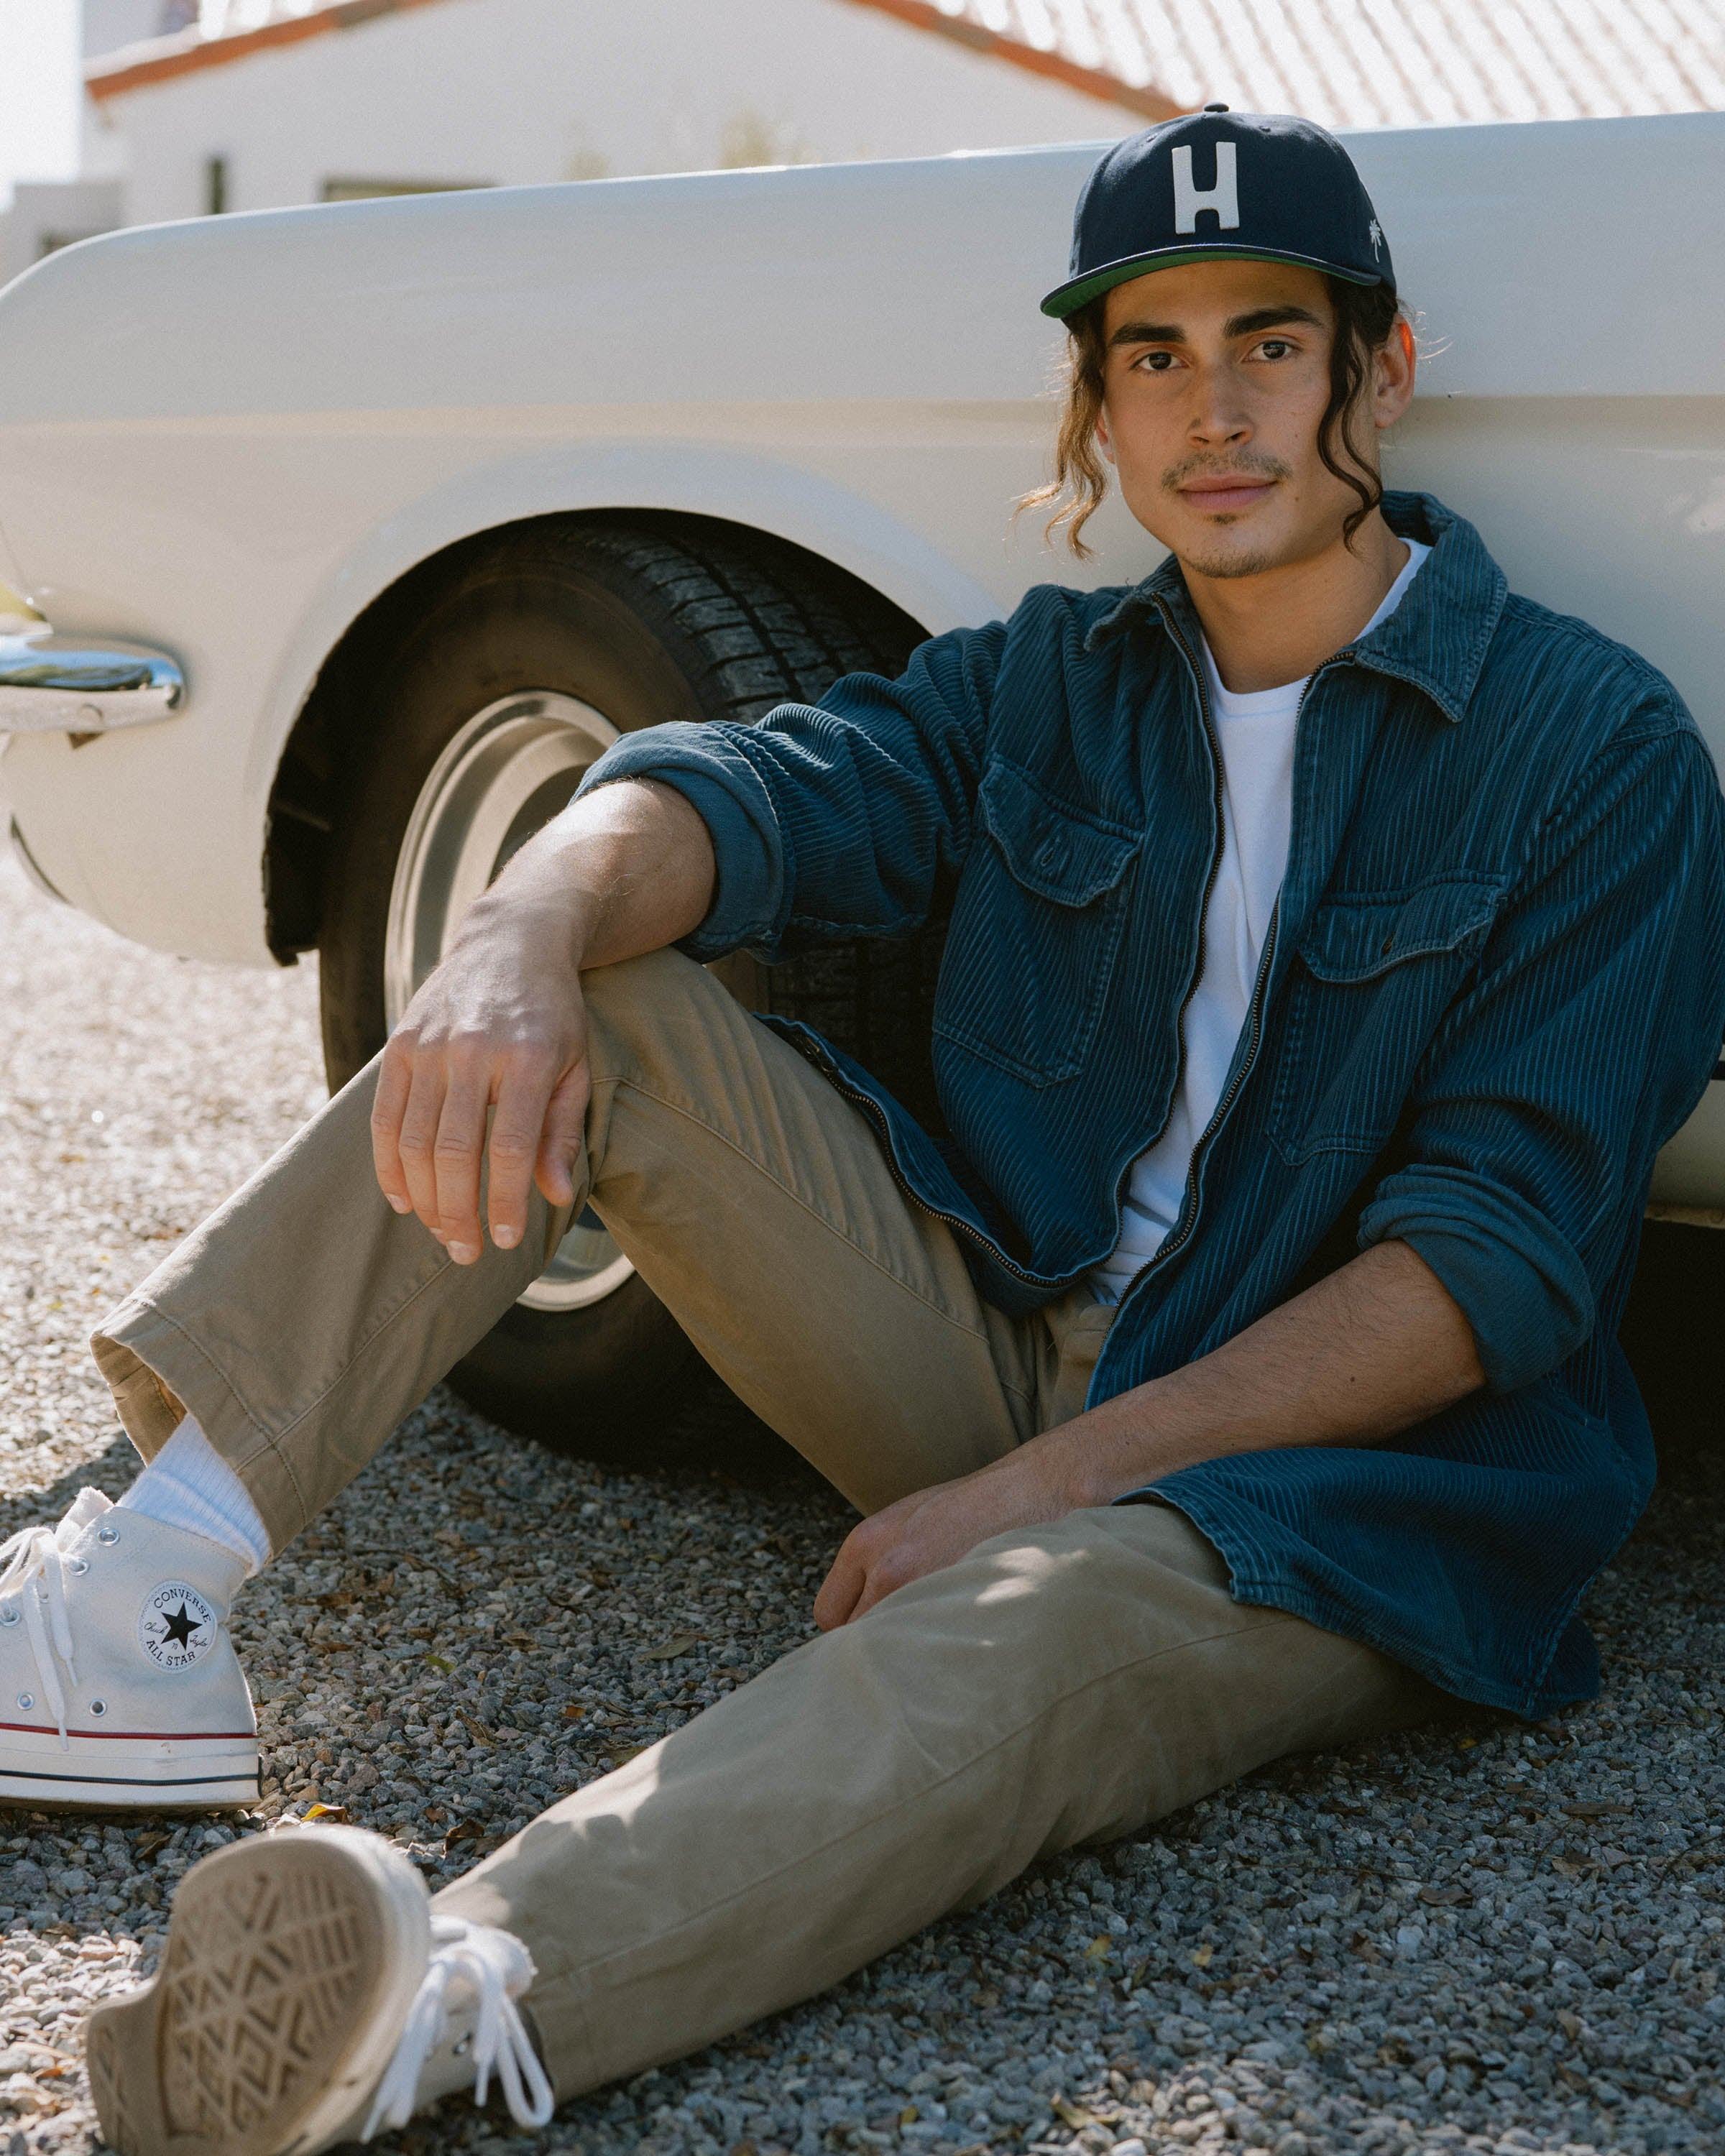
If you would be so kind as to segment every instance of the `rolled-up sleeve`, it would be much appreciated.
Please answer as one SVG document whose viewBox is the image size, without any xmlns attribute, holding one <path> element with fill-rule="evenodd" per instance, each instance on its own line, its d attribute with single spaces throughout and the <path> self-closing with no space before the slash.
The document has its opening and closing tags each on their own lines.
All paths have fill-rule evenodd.
<svg viewBox="0 0 1725 2156">
<path fill-rule="evenodd" d="M 990 704 L 1006 628 L 1001 624 L 952 632 L 920 645 L 897 680 L 865 672 L 841 678 L 818 704 L 783 704 L 755 725 L 726 721 L 667 724 L 624 737 L 589 769 L 579 793 L 626 778 L 649 778 L 680 790 L 707 824 L 717 860 L 715 896 L 705 920 L 679 947 L 703 962 L 743 947 L 768 963 L 819 942 L 911 934 L 927 918 L 941 875 L 966 851 Z"/>
<path fill-rule="evenodd" d="M 1432 1269 L 1469 1319 L 1490 1388 L 1507 1393 L 1543 1376 L 1587 1341 L 1595 1322 L 1597 1300 L 1645 1202 L 1656 1152 L 1692 1110 L 1716 1066 L 1725 1024 L 1725 850 L 1718 782 L 1704 745 L 1679 710 L 1632 721 L 1543 825 L 1500 913 L 1472 986 L 1451 1010 L 1420 1065 L 1397 1168 L 1379 1183 L 1360 1219 L 1359 1244 L 1404 1240 Z"/>
</svg>

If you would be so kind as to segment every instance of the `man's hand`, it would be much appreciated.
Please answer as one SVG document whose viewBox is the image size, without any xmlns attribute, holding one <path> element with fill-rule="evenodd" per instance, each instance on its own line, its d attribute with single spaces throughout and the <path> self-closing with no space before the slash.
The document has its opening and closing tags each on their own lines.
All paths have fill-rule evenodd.
<svg viewBox="0 0 1725 2156">
<path fill-rule="evenodd" d="M 655 781 L 627 780 L 596 788 L 531 839 L 465 915 L 451 949 L 416 994 L 384 1049 L 371 1121 L 376 1178 L 398 1213 L 415 1213 L 458 1264 L 475 1263 L 483 1248 L 478 1202 L 490 1122 L 487 1212 L 493 1242 L 506 1250 L 521 1243 L 534 1183 L 553 1209 L 571 1204 L 590 1087 L 581 971 L 653 952 L 691 933 L 711 905 L 716 863 L 705 822 L 680 793 Z"/>
<path fill-rule="evenodd" d="M 1058 1519 L 1074 1508 L 1101 1507 L 1194 1464 L 1229 1455 L 1306 1445 L 1368 1445 L 1385 1440 L 1479 1389 L 1485 1378 L 1465 1315 L 1423 1260 L 1405 1243 L 1377 1244 L 1199 1360 L 1120 1394 L 1031 1440 L 980 1471 L 905 1497 L 865 1520 L 846 1538 L 814 1603 L 814 1618 L 824 1631 L 860 1616 L 893 1589 L 959 1559 L 981 1541 L 1010 1529 Z"/>
<path fill-rule="evenodd" d="M 571 1204 L 588 1093 L 584 1008 L 566 924 L 516 909 L 475 922 L 419 989 L 385 1048 L 373 1106 L 372 1131 L 377 1180 L 398 1213 L 415 1213 L 458 1264 L 472 1264 L 480 1255 L 480 1189 L 490 1121 L 487 1211 L 491 1237 L 499 1248 L 514 1248 L 525 1233 L 529 1192 L 534 1183 L 553 1208 Z"/>
<path fill-rule="evenodd" d="M 1067 1485 L 1065 1446 L 1051 1442 L 1058 1435 L 1050 1431 L 976 1472 L 905 1496 L 860 1522 L 843 1543 L 814 1602 L 814 1614 L 819 1629 L 829 1631 L 863 1614 L 893 1590 L 953 1563 L 980 1543 L 1009 1529 L 1057 1520 L 1082 1501 Z"/>
</svg>

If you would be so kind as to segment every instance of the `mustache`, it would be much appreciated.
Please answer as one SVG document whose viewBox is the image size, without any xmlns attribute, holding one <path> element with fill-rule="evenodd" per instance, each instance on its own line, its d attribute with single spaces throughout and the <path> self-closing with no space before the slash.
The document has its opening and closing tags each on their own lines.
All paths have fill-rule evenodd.
<svg viewBox="0 0 1725 2156">
<path fill-rule="evenodd" d="M 1291 468 L 1279 459 L 1258 453 L 1224 463 L 1201 455 L 1189 458 L 1164 471 L 1162 483 L 1166 490 L 1176 490 L 1194 478 L 1230 480 L 1284 480 L 1291 477 Z"/>
</svg>

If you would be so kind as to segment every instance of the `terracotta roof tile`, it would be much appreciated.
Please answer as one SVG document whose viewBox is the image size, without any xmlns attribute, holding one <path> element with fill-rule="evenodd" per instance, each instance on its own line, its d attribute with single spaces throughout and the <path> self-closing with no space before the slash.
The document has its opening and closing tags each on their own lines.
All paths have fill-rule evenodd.
<svg viewBox="0 0 1725 2156">
<path fill-rule="evenodd" d="M 1220 98 L 1242 110 L 1296 110 L 1332 126 L 1353 127 L 1625 115 L 1725 107 L 1725 0 L 786 0 L 786 5 L 868 7 L 1138 113 L 1155 115 Z M 86 72 L 91 92 L 100 98 L 330 29 L 352 28 L 430 0 L 237 0 L 228 33 L 205 38 L 191 31 L 98 60 Z"/>
<path fill-rule="evenodd" d="M 1716 107 L 1725 103 L 1725 0 L 936 0 L 940 13 L 956 25 L 974 25 L 1037 50 L 1052 51 L 1133 89 L 1158 90 L 1183 107 L 1219 97 L 1243 109 L 1292 110 L 1338 126 L 1397 126 L 1479 121 L 1608 116 Z"/>
</svg>

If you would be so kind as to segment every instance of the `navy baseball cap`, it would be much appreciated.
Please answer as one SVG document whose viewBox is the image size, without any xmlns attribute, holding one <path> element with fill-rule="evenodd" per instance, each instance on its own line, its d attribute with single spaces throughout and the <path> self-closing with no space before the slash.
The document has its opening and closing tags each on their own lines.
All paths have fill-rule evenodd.
<svg viewBox="0 0 1725 2156">
<path fill-rule="evenodd" d="M 1241 258 L 1300 264 L 1359 285 L 1396 289 L 1389 249 L 1368 195 L 1345 147 L 1322 128 L 1296 117 L 1231 113 L 1222 104 L 1153 126 L 1107 150 L 1086 182 L 1076 206 L 1069 277 L 1040 302 L 1043 313 L 1064 320 L 1117 284 L 1183 261 Z"/>
</svg>

